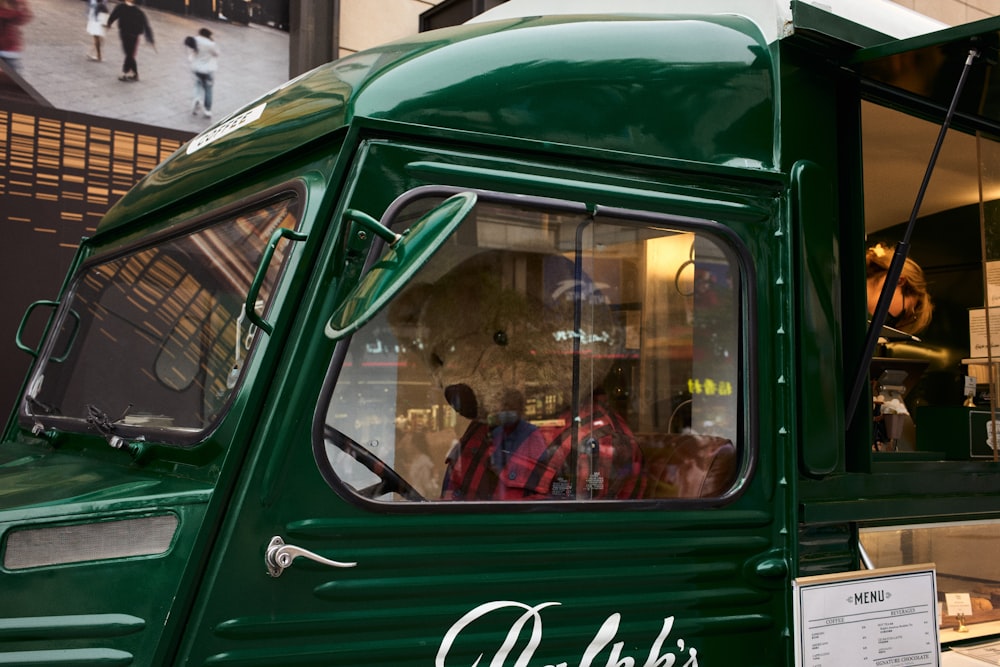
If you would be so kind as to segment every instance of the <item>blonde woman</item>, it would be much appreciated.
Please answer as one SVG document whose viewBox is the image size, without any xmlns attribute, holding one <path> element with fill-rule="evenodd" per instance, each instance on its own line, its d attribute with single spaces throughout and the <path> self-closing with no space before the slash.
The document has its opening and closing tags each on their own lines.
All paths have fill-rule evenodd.
<svg viewBox="0 0 1000 667">
<path fill-rule="evenodd" d="M 885 324 L 910 334 L 916 334 L 924 330 L 931 321 L 933 306 L 922 268 L 914 261 L 907 256 L 891 300 Z M 882 244 L 878 244 L 868 248 L 866 255 L 867 298 L 869 315 L 873 313 L 884 285 L 893 255 L 893 248 Z"/>
</svg>

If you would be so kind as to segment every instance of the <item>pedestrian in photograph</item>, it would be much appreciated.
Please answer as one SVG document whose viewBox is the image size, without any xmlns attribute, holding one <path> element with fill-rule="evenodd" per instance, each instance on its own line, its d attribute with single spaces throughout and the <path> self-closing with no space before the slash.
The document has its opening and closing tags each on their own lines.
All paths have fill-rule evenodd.
<svg viewBox="0 0 1000 667">
<path fill-rule="evenodd" d="M 140 37 L 145 36 L 146 41 L 155 49 L 155 43 L 151 27 L 144 12 L 134 5 L 134 0 L 124 0 L 112 10 L 106 26 L 108 29 L 117 21 L 122 48 L 125 56 L 122 69 L 122 73 L 119 77 L 119 81 L 138 81 L 139 77 L 136 56 Z"/>
<path fill-rule="evenodd" d="M 104 39 L 106 35 L 106 24 L 109 18 L 109 11 L 106 4 L 103 0 L 89 0 L 87 27 L 86 28 L 88 35 L 92 36 L 94 49 L 93 53 L 88 53 L 87 57 L 90 60 L 99 62 L 103 60 L 102 53 L 102 47 Z"/>
<path fill-rule="evenodd" d="M 25 0 L 0 0 L 0 59 L 16 71 L 19 70 L 23 46 L 22 39 L 21 26 L 31 20 L 32 12 Z"/>
<path fill-rule="evenodd" d="M 192 114 L 197 114 L 200 109 L 204 117 L 211 117 L 212 112 L 214 76 L 217 69 L 220 52 L 216 43 L 212 38 L 212 32 L 206 28 L 201 28 L 197 36 L 186 38 L 185 43 L 188 47 L 188 53 L 191 69 L 194 75 L 194 97 L 192 105 Z"/>
</svg>

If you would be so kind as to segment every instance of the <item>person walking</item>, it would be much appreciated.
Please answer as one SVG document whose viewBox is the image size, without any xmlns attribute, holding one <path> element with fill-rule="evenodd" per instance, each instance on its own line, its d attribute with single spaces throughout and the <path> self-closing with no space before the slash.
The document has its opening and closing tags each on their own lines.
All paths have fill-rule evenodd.
<svg viewBox="0 0 1000 667">
<path fill-rule="evenodd" d="M 106 35 L 106 24 L 109 18 L 109 11 L 104 0 L 89 0 L 87 29 L 87 33 L 93 37 L 94 53 L 88 53 L 87 59 L 100 62 L 102 60 L 102 49 L 103 41 Z"/>
<path fill-rule="evenodd" d="M 0 0 L 0 59 L 17 72 L 19 68 L 23 46 L 22 41 L 21 26 L 31 20 L 32 13 L 25 0 Z"/>
<path fill-rule="evenodd" d="M 188 47 L 188 53 L 191 69 L 194 75 L 194 97 L 192 105 L 192 114 L 197 114 L 200 108 L 205 118 L 211 117 L 212 113 L 214 76 L 217 69 L 220 52 L 216 43 L 212 38 L 212 32 L 206 28 L 201 28 L 197 36 L 186 39 L 185 43 Z"/>
<path fill-rule="evenodd" d="M 106 27 L 109 28 L 117 21 L 122 48 L 125 56 L 122 69 L 122 73 L 118 79 L 122 81 L 139 81 L 136 57 L 139 38 L 144 35 L 147 42 L 155 48 L 155 43 L 151 27 L 144 12 L 134 5 L 134 0 L 124 0 L 111 11 Z"/>
</svg>

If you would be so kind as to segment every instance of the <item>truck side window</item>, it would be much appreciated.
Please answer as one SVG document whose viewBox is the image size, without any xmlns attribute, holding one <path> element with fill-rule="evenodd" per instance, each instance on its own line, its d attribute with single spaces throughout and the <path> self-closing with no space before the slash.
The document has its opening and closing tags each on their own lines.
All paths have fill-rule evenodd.
<svg viewBox="0 0 1000 667">
<path fill-rule="evenodd" d="M 217 421 L 234 391 L 256 336 L 256 328 L 245 318 L 244 307 L 251 284 L 272 233 L 279 227 L 294 228 L 297 223 L 298 197 L 287 194 L 223 218 L 185 234 L 160 239 L 154 243 L 91 262 L 83 267 L 64 299 L 59 331 L 32 376 L 22 409 L 22 420 L 69 430 L 87 431 L 91 422 L 106 421 L 122 437 L 140 437 L 153 430 L 151 439 L 182 444 L 193 442 Z M 285 244 L 279 244 L 258 294 L 259 314 L 265 311 L 287 253 Z"/>
<path fill-rule="evenodd" d="M 387 501 L 424 500 L 460 501 L 623 500 L 721 497 L 734 487 L 740 460 L 741 277 L 731 248 L 696 226 L 671 228 L 605 215 L 481 199 L 470 217 L 386 309 L 351 337 L 327 413 L 325 464 L 342 483 L 360 495 Z M 419 199 L 408 204 L 399 217 L 415 218 L 439 201 Z"/>
</svg>

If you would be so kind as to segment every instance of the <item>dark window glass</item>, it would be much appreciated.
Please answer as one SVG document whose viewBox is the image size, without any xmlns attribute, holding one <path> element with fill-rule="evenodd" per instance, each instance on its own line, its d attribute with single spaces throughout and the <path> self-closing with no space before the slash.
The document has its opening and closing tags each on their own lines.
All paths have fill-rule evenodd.
<svg viewBox="0 0 1000 667">
<path fill-rule="evenodd" d="M 227 218 L 205 228 L 87 266 L 74 283 L 66 299 L 58 334 L 30 383 L 24 406 L 27 417 L 68 430 L 87 428 L 86 420 L 105 416 L 117 429 L 135 433 L 147 428 L 164 429 L 181 441 L 214 425 L 235 389 L 258 329 L 245 319 L 244 307 L 253 278 L 272 233 L 279 227 L 294 228 L 297 223 L 296 197 L 288 196 Z M 264 313 L 286 253 L 286 243 L 279 243 L 259 292 L 257 314 Z"/>
</svg>

